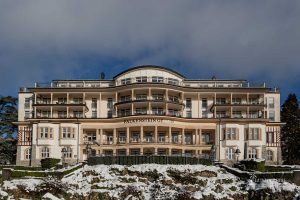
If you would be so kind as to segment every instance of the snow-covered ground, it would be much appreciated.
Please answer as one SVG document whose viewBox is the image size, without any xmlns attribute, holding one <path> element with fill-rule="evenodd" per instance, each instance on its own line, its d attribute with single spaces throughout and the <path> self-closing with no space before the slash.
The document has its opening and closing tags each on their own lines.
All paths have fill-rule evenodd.
<svg viewBox="0 0 300 200">
<path fill-rule="evenodd" d="M 110 165 L 85 166 L 60 180 L 50 178 L 40 179 L 20 179 L 9 181 L 5 181 L 0 188 L 0 198 L 7 198 L 10 196 L 26 198 L 31 197 L 27 195 L 22 196 L 22 193 L 33 194 L 45 199 L 77 199 L 84 196 L 93 196 L 97 195 L 98 199 L 100 194 L 107 197 L 114 197 L 118 199 L 178 199 L 189 197 L 189 199 L 202 199 L 206 198 L 221 199 L 242 199 L 247 196 L 249 191 L 268 189 L 274 193 L 284 191 L 296 193 L 300 188 L 293 184 L 286 182 L 279 182 L 275 180 L 265 180 L 259 183 L 255 183 L 250 180 L 246 182 L 240 180 L 235 176 L 218 167 L 213 166 L 195 165 L 170 165 L 145 164 L 129 166 Z"/>
</svg>

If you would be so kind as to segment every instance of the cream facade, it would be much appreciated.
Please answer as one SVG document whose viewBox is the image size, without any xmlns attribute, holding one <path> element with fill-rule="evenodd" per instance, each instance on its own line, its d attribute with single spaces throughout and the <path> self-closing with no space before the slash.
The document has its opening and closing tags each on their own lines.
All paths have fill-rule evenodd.
<svg viewBox="0 0 300 200">
<path fill-rule="evenodd" d="M 257 158 L 264 158 L 269 163 L 275 164 L 281 162 L 280 135 L 280 94 L 278 90 L 266 87 L 266 85 L 253 86 L 244 80 L 221 80 L 217 79 L 197 80 L 191 80 L 172 70 L 158 66 L 138 66 L 122 72 L 110 80 L 55 80 L 49 84 L 37 84 L 33 87 L 20 89 L 19 98 L 18 140 L 17 165 L 39 165 L 42 158 L 59 158 L 69 163 L 74 163 L 86 160 L 88 155 L 138 155 L 145 154 L 211 156 L 216 160 L 230 164 L 238 159 Z M 236 155 L 237 148 L 241 153 Z"/>
</svg>

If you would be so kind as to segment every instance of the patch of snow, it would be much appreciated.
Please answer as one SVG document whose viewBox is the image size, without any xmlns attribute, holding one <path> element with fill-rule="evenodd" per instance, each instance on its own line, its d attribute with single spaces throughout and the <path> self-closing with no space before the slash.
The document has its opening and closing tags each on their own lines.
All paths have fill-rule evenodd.
<svg viewBox="0 0 300 200">
<path fill-rule="evenodd" d="M 48 193 L 45 194 L 42 198 L 53 200 L 61 200 L 61 199 L 48 192 Z"/>
</svg>

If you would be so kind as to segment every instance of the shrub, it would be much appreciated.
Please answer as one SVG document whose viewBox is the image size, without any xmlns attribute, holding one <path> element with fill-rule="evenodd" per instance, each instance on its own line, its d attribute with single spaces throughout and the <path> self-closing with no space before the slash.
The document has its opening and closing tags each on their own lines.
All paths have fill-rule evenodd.
<svg viewBox="0 0 300 200">
<path fill-rule="evenodd" d="M 55 167 L 60 161 L 60 159 L 52 158 L 46 158 L 41 160 L 41 165 L 43 169 L 49 169 Z"/>
<path fill-rule="evenodd" d="M 244 160 L 240 161 L 241 164 L 245 166 L 247 170 L 252 170 L 264 172 L 265 170 L 265 161 L 248 160 L 247 160 Z"/>
</svg>

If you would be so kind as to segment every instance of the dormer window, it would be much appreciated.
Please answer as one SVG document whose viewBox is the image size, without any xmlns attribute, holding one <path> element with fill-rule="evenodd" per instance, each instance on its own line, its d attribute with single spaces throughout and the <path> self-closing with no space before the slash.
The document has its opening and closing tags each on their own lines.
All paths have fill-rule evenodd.
<svg viewBox="0 0 300 200">
<path fill-rule="evenodd" d="M 127 79 L 122 79 L 121 82 L 122 85 L 130 84 L 131 82 L 131 78 L 125 78 Z"/>
<path fill-rule="evenodd" d="M 139 83 L 147 82 L 147 76 L 139 76 L 141 77 L 136 77 L 136 82 Z"/>
<path fill-rule="evenodd" d="M 168 78 L 168 84 L 178 85 L 179 83 L 180 82 L 176 79 L 170 78 Z"/>
<path fill-rule="evenodd" d="M 163 83 L 164 78 L 159 76 L 153 76 L 152 78 L 152 82 L 157 83 Z"/>
</svg>

